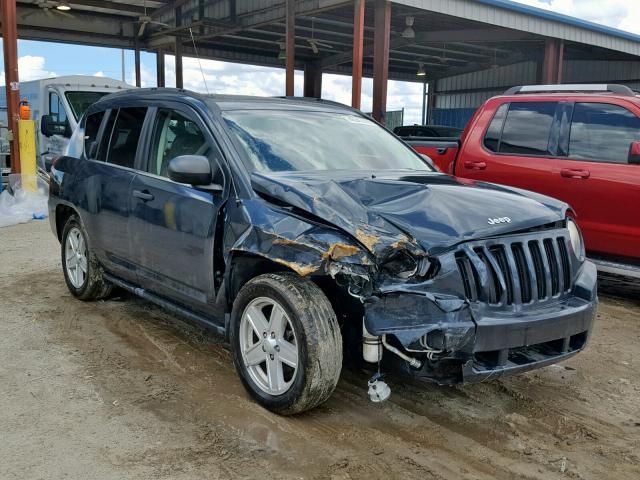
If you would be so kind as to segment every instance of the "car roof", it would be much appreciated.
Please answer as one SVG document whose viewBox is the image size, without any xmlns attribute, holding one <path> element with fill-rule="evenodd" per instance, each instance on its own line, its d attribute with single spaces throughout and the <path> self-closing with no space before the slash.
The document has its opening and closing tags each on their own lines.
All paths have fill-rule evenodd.
<svg viewBox="0 0 640 480">
<path fill-rule="evenodd" d="M 569 92 L 555 92 L 551 93 L 524 93 L 513 95 L 497 95 L 491 99 L 496 99 L 512 101 L 558 101 L 562 99 L 572 101 L 584 101 L 585 99 L 596 100 L 600 102 L 608 102 L 612 100 L 619 101 L 625 101 L 640 104 L 640 96 L 637 95 L 633 96 L 610 93 Z"/>
<path fill-rule="evenodd" d="M 215 104 L 221 111 L 240 110 L 253 110 L 257 109 L 266 110 L 307 110 L 345 113 L 350 112 L 360 114 L 362 113 L 346 105 L 331 101 L 307 97 L 268 97 L 216 94 L 202 94 L 185 89 L 169 88 L 153 88 L 133 89 L 115 93 L 105 96 L 95 104 L 104 108 L 116 105 L 121 105 L 129 101 L 138 101 L 147 99 L 164 100 L 200 101 L 209 104 Z"/>
</svg>

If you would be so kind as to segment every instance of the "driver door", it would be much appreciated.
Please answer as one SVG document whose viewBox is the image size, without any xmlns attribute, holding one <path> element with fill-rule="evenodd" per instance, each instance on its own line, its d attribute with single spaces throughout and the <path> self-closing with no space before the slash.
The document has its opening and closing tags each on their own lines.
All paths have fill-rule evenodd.
<svg viewBox="0 0 640 480">
<path fill-rule="evenodd" d="M 54 158 L 64 154 L 71 132 L 68 118 L 64 103 L 57 92 L 53 90 L 49 90 L 48 95 L 48 114 L 54 122 L 62 124 L 67 124 L 63 134 L 56 133 L 48 137 L 44 137 L 44 142 L 40 145 L 41 162 L 40 167 L 45 169 L 45 166 L 50 165 Z"/>
<path fill-rule="evenodd" d="M 138 277 L 138 282 L 142 287 L 155 293 L 207 313 L 215 298 L 214 279 L 214 236 L 217 216 L 225 197 L 222 193 L 205 192 L 188 185 L 174 182 L 168 178 L 167 168 L 170 160 L 177 156 L 190 154 L 207 156 L 211 162 L 213 171 L 221 172 L 215 182 L 222 184 L 221 171 L 217 162 L 222 156 L 213 138 L 196 113 L 182 107 L 172 108 L 157 108 L 155 118 L 148 133 L 145 156 L 146 161 L 130 187 L 130 246 Z"/>
</svg>

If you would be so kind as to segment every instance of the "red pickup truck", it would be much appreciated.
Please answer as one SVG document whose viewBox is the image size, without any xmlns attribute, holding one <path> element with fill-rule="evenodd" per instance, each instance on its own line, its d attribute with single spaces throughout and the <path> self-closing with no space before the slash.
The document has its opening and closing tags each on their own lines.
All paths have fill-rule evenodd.
<svg viewBox="0 0 640 480">
<path fill-rule="evenodd" d="M 640 96 L 624 85 L 536 85 L 510 88 L 504 95 L 489 99 L 477 110 L 465 129 L 459 141 L 446 141 L 403 137 L 405 141 L 421 153 L 427 154 L 442 171 L 461 177 L 514 186 L 548 195 L 565 201 L 571 205 L 584 235 L 588 255 L 595 260 L 601 270 L 640 278 Z"/>
</svg>

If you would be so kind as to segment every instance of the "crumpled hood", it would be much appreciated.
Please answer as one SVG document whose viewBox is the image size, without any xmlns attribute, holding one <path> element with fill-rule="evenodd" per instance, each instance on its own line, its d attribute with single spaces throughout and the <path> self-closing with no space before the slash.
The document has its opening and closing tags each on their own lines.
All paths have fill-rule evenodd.
<svg viewBox="0 0 640 480">
<path fill-rule="evenodd" d="M 385 256 L 402 246 L 417 254 L 436 253 L 463 241 L 497 235 L 550 223 L 563 219 L 567 208 L 566 204 L 546 196 L 513 188 L 452 177 L 444 174 L 384 170 L 370 172 L 365 178 L 362 171 L 336 171 L 269 173 L 253 173 L 251 179 L 254 190 L 265 198 L 303 211 L 350 234 L 376 256 Z M 490 219 L 502 219 L 502 222 L 491 224 Z"/>
</svg>

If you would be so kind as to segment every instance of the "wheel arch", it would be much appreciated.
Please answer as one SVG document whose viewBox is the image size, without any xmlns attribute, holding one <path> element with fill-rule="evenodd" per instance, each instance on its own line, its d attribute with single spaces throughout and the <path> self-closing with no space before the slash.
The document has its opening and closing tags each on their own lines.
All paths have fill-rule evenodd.
<svg viewBox="0 0 640 480">
<path fill-rule="evenodd" d="M 302 278 L 306 278 L 318 286 L 328 298 L 341 325 L 348 317 L 361 319 L 365 311 L 360 301 L 347 293 L 346 289 L 338 285 L 335 280 L 327 274 L 320 274 L 316 273 L 304 276 L 289 266 L 266 257 L 247 252 L 234 252 L 230 260 L 229 277 L 227 284 L 226 312 L 230 312 L 234 302 L 242 286 L 257 276 L 267 273 L 276 273 L 283 272 L 292 273 Z"/>
<path fill-rule="evenodd" d="M 55 212 L 55 225 L 57 237 L 61 242 L 64 226 L 70 217 L 75 214 L 79 217 L 78 213 L 76 209 L 66 204 L 57 204 Z"/>
</svg>

